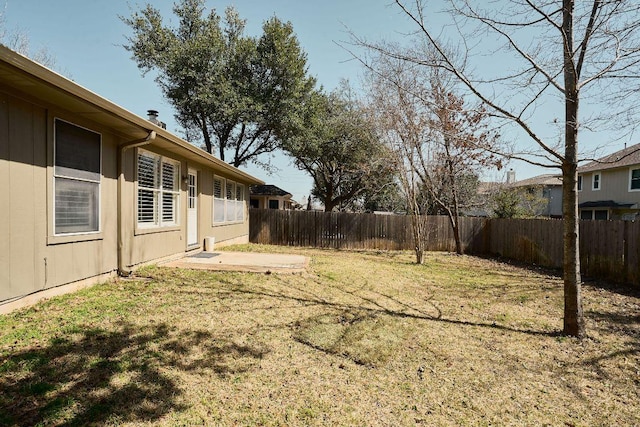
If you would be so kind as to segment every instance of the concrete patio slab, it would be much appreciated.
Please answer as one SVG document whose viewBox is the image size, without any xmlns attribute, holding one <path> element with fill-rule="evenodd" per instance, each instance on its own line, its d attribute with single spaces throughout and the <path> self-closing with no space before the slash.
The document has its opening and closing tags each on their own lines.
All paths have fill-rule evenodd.
<svg viewBox="0 0 640 427">
<path fill-rule="evenodd" d="M 252 253 L 246 252 L 232 252 L 221 251 L 217 252 L 200 252 L 192 255 L 188 255 L 180 259 L 168 262 L 161 265 L 171 267 L 193 269 L 201 269 L 219 271 L 260 272 L 267 273 L 292 273 L 305 271 L 309 263 L 309 258 L 301 255 L 279 254 Z"/>
</svg>

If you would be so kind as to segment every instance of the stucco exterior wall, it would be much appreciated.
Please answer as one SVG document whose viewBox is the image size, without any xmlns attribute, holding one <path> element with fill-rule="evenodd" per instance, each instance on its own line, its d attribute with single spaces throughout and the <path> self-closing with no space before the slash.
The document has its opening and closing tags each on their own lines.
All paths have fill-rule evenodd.
<svg viewBox="0 0 640 427">
<path fill-rule="evenodd" d="M 122 254 L 125 266 L 131 268 L 147 262 L 164 258 L 190 250 L 202 249 L 205 237 L 214 237 L 217 245 L 223 245 L 228 241 L 248 243 L 247 190 L 248 186 L 245 182 L 245 210 L 244 221 L 221 225 L 213 223 L 213 178 L 215 173 L 211 168 L 199 163 L 188 162 L 185 158 L 149 144 L 139 148 L 125 151 L 124 164 L 124 185 L 121 202 L 122 216 L 121 220 L 126 238 L 123 240 Z M 181 192 L 179 200 L 179 212 L 178 225 L 166 228 L 138 228 L 136 217 L 137 196 L 136 177 L 136 163 L 137 153 L 141 149 L 158 154 L 180 163 L 180 176 L 185 177 L 190 169 L 197 172 L 198 245 L 187 247 L 187 183 L 181 179 Z"/>
<path fill-rule="evenodd" d="M 556 217 L 560 217 L 563 215 L 562 204 L 562 189 L 561 185 L 556 187 L 549 187 L 549 194 L 548 215 Z"/>
<path fill-rule="evenodd" d="M 189 167 L 198 171 L 198 244 L 187 249 L 187 183 L 181 180 L 178 225 L 169 229 L 142 229 L 137 226 L 136 148 L 125 150 L 123 159 L 123 180 L 118 182 L 120 145 L 129 141 L 126 136 L 51 105 L 24 97 L 8 88 L 0 87 L 0 194 L 2 198 L 0 213 L 0 305 L 6 305 L 29 295 L 69 284 L 97 282 L 114 275 L 119 267 L 118 256 L 122 256 L 122 264 L 130 269 L 142 264 L 202 248 L 205 237 L 214 237 L 217 245 L 248 242 L 249 223 L 248 218 L 249 183 L 244 183 L 245 221 L 225 224 L 213 224 L 213 185 L 214 169 L 204 164 L 189 162 L 185 158 L 150 145 L 143 148 L 180 162 L 180 177 L 186 176 Z M 53 192 L 54 150 L 54 121 L 58 118 L 101 134 L 100 229 L 99 233 L 56 236 L 54 232 Z M 118 251 L 119 220 L 121 222 L 123 239 L 120 255 Z M 121 186 L 121 197 L 118 201 L 118 187 Z"/>
<path fill-rule="evenodd" d="M 0 212 L 0 295 L 0 302 L 22 297 L 31 293 L 115 271 L 117 267 L 117 221 L 106 207 L 116 205 L 116 146 L 118 138 L 88 121 L 75 120 L 71 114 L 21 99 L 7 93 L 0 93 L 0 193 L 2 197 L 2 208 Z M 100 233 L 88 236 L 54 236 L 52 196 L 53 182 L 53 120 L 57 117 L 102 134 L 102 176 L 100 186 Z"/>
<path fill-rule="evenodd" d="M 600 181 L 600 190 L 592 190 L 592 181 L 594 172 L 590 172 L 582 174 L 582 189 L 578 194 L 579 203 L 590 201 L 612 200 L 619 203 L 640 203 L 640 191 L 629 191 L 629 167 L 600 171 L 601 176 Z M 640 166 L 636 166 L 632 168 L 638 168 Z"/>
</svg>

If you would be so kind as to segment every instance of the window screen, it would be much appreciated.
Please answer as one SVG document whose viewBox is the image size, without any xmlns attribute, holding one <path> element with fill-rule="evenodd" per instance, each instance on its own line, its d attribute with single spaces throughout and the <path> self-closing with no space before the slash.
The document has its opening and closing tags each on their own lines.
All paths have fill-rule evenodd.
<svg viewBox="0 0 640 427">
<path fill-rule="evenodd" d="M 101 135 L 69 123 L 56 119 L 54 124 L 54 231 L 56 235 L 62 234 L 98 232 L 100 227 L 100 213 L 101 147 Z"/>
</svg>

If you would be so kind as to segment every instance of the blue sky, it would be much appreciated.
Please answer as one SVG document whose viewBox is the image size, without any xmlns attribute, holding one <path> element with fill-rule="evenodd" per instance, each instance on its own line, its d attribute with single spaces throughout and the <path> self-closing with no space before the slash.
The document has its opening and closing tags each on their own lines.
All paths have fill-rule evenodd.
<svg viewBox="0 0 640 427">
<path fill-rule="evenodd" d="M 32 51 L 45 47 L 56 59 L 56 69 L 82 86 L 143 117 L 148 109 L 160 110 L 160 119 L 166 122 L 170 131 L 181 134 L 173 118 L 173 109 L 163 98 L 151 75 L 143 77 L 129 54 L 122 46 L 126 41 L 124 36 L 131 33 L 117 16 L 129 16 L 132 10 L 141 8 L 144 3 L 111 0 L 63 0 L 53 1 L 31 0 L 5 0 L 4 16 L 8 30 L 18 29 L 28 35 Z M 262 22 L 275 14 L 282 20 L 291 21 L 302 47 L 308 55 L 309 70 L 326 89 L 334 89 L 343 77 L 357 82 L 361 66 L 350 59 L 350 54 L 334 43 L 350 39 L 344 27 L 370 39 L 397 38 L 406 21 L 394 7 L 389 6 L 389 0 L 328 0 L 320 2 L 297 0 L 246 0 L 218 1 L 208 0 L 207 5 L 221 12 L 229 5 L 233 5 L 247 22 L 248 34 L 260 34 Z M 280 155 L 274 160 L 280 171 L 270 176 L 261 170 L 253 167 L 245 168 L 249 173 L 291 192 L 298 201 L 308 196 L 312 180 L 303 172 L 296 170 L 289 160 Z M 164 17 L 172 18 L 172 0 L 154 0 L 152 4 L 162 12 Z"/>
<path fill-rule="evenodd" d="M 182 135 L 173 118 L 173 109 L 163 98 L 151 74 L 143 77 L 127 51 L 122 47 L 130 30 L 118 17 L 131 15 L 132 10 L 140 9 L 144 3 L 110 0 L 63 0 L 53 1 L 31 0 L 5 0 L 4 17 L 6 27 L 10 30 L 18 29 L 29 36 L 32 51 L 45 47 L 56 59 L 56 69 L 82 86 L 143 117 L 148 109 L 160 110 L 160 119 L 167 123 L 169 131 Z M 309 72 L 327 89 L 332 90 L 345 77 L 357 85 L 362 68 L 337 42 L 350 40 L 347 29 L 368 40 L 409 40 L 405 33 L 412 27 L 391 0 L 325 0 L 320 2 L 308 0 L 246 0 L 218 1 L 208 0 L 207 5 L 222 13 L 226 6 L 233 5 L 247 22 L 247 32 L 256 35 L 260 33 L 262 22 L 273 15 L 292 23 L 298 38 L 308 57 Z M 291 192 L 297 201 L 305 201 L 311 187 L 311 179 L 303 172 L 296 170 L 288 158 L 278 155 L 273 160 L 280 171 L 270 175 L 255 167 L 242 168 L 251 174 Z M 520 164 L 517 167 L 517 179 L 523 179 L 537 174 L 554 172 Z M 171 12 L 173 2 L 169 0 L 154 0 L 153 5 L 160 10 L 165 18 L 175 20 Z M 486 177 L 499 180 L 501 175 Z"/>
</svg>

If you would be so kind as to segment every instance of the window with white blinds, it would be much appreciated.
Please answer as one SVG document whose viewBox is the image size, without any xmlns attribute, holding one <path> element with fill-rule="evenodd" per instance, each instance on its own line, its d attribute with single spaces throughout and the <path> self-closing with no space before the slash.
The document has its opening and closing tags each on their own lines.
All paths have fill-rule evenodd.
<svg viewBox="0 0 640 427">
<path fill-rule="evenodd" d="M 214 205 L 213 210 L 213 223 L 220 223 L 225 222 L 225 208 L 226 204 L 224 194 L 225 181 L 221 178 L 215 177 L 214 180 L 214 196 L 213 201 Z"/>
<path fill-rule="evenodd" d="M 213 218 L 213 223 L 238 222 L 244 221 L 244 202 L 244 185 L 218 177 L 214 177 Z"/>
<path fill-rule="evenodd" d="M 137 202 L 138 212 L 137 222 L 140 227 L 166 227 L 178 225 L 178 211 L 180 188 L 180 166 L 178 162 L 148 151 L 139 150 L 137 158 L 137 170 L 138 198 Z"/>
<path fill-rule="evenodd" d="M 245 207 L 244 198 L 244 186 L 241 184 L 236 184 L 236 199 L 235 206 L 236 204 L 235 213 L 235 217 L 236 221 L 244 221 L 244 205 Z"/>
<path fill-rule="evenodd" d="M 97 133 L 61 120 L 54 119 L 54 231 L 55 235 L 92 233 L 100 231 L 100 194 L 101 172 L 101 135 Z"/>
</svg>

